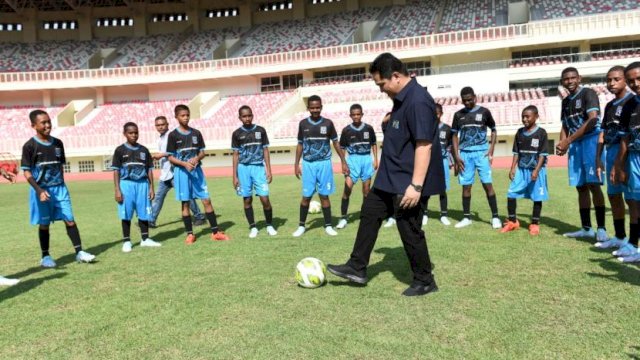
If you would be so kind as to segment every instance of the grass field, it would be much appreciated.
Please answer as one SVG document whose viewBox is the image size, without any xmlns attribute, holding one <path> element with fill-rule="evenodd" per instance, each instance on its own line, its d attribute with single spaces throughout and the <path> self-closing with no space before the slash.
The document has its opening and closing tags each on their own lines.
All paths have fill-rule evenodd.
<svg viewBox="0 0 640 360">
<path fill-rule="evenodd" d="M 41 270 L 36 228 L 28 226 L 27 185 L 0 186 L 1 212 L 0 273 L 23 279 L 17 286 L 0 289 L 0 359 L 75 359 L 98 358 L 118 359 L 211 358 L 305 359 L 326 358 L 373 359 L 544 359 L 640 359 L 640 266 L 622 265 L 607 252 L 594 249 L 589 242 L 561 237 L 579 223 L 575 191 L 567 186 L 565 169 L 549 169 L 552 199 L 543 206 L 541 236 L 532 239 L 525 230 L 503 235 L 490 228 L 488 206 L 480 185 L 475 187 L 472 208 L 477 213 L 473 226 L 459 230 L 442 226 L 437 219 L 438 199 L 430 202 L 431 218 L 426 231 L 440 293 L 411 299 L 399 295 L 412 279 L 396 228 L 381 230 L 369 270 L 370 283 L 365 287 L 353 286 L 331 274 L 327 285 L 314 291 L 297 287 L 293 275 L 295 262 L 306 256 L 318 257 L 328 263 L 343 263 L 350 253 L 357 225 L 356 219 L 334 239 L 323 234 L 321 215 L 309 215 L 309 231 L 300 239 L 289 236 L 297 225 L 300 184 L 294 177 L 276 177 L 271 190 L 279 236 L 269 237 L 263 229 L 257 239 L 250 239 L 240 200 L 233 194 L 230 179 L 208 179 L 220 224 L 234 239 L 225 243 L 211 243 L 204 227 L 197 229 L 201 236 L 195 245 L 186 247 L 178 207 L 171 192 L 152 238 L 163 242 L 163 248 L 136 248 L 128 255 L 120 251 L 121 232 L 110 182 L 79 182 L 69 184 L 76 217 L 86 249 L 98 256 L 96 264 L 74 264 L 71 246 L 61 222 L 52 226 L 52 255 L 59 263 L 58 269 Z M 506 170 L 494 171 L 501 215 L 506 214 Z M 454 184 L 449 200 L 452 219 L 460 219 L 460 187 Z M 522 223 L 528 224 L 532 203 L 520 201 L 518 211 Z M 355 191 L 350 211 L 357 212 L 362 197 Z M 340 194 L 332 196 L 334 216 L 338 214 Z M 256 205 L 257 219 L 263 220 L 260 204 Z M 610 211 L 606 219 L 612 234 Z"/>
</svg>

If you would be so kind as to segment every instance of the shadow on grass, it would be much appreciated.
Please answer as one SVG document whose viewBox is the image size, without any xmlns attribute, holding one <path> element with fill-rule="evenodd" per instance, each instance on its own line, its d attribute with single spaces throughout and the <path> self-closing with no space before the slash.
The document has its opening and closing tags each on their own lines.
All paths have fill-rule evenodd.
<svg viewBox="0 0 640 360">
<path fill-rule="evenodd" d="M 604 270 L 613 272 L 613 274 L 587 273 L 589 276 L 622 282 L 637 286 L 640 286 L 640 269 L 638 264 L 625 264 L 613 259 L 591 259 L 590 261 L 594 263 L 598 263 Z"/>
<path fill-rule="evenodd" d="M 373 279 L 381 273 L 390 271 L 397 280 L 408 285 L 412 283 L 413 277 L 409 266 L 407 257 L 403 247 L 401 246 L 394 248 L 380 248 L 375 250 L 376 253 L 385 255 L 380 261 L 368 267 L 367 272 L 369 279 Z"/>
<path fill-rule="evenodd" d="M 640 360 L 640 346 L 631 346 L 631 350 L 636 352 L 635 354 L 633 353 L 627 353 L 630 359 L 636 360 Z"/>
<path fill-rule="evenodd" d="M 276 217 L 275 216 L 272 220 L 272 224 L 276 229 L 277 230 L 286 223 L 288 219 Z M 256 222 L 256 226 L 260 229 L 266 228 L 267 224 L 265 220 L 261 220 L 261 221 Z"/>
<path fill-rule="evenodd" d="M 15 297 L 23 294 L 39 286 L 46 281 L 62 278 L 68 274 L 65 272 L 59 272 L 57 273 L 40 278 L 22 281 L 15 285 L 7 288 L 0 292 L 0 303 Z"/>
<path fill-rule="evenodd" d="M 104 252 L 110 248 L 122 243 L 121 240 L 117 240 L 110 242 L 97 245 L 90 248 L 85 248 L 84 250 L 96 256 L 96 259 L 93 263 L 99 262 L 99 255 Z M 46 269 L 40 266 L 35 266 L 20 272 L 5 276 L 11 278 L 22 278 L 39 272 Z M 56 260 L 57 265 L 55 269 L 64 269 L 65 266 L 71 263 L 75 262 L 75 253 L 69 253 Z"/>
</svg>

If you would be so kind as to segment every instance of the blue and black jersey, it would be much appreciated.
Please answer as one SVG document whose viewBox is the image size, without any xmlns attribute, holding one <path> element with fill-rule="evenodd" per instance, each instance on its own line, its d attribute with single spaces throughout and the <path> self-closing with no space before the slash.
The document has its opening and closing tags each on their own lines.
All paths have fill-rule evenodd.
<svg viewBox="0 0 640 360">
<path fill-rule="evenodd" d="M 333 123 L 331 120 L 321 117 L 318 121 L 314 121 L 310 118 L 300 120 L 298 134 L 298 143 L 303 145 L 303 160 L 310 162 L 331 159 L 331 141 L 337 141 L 338 139 L 337 133 Z"/>
<path fill-rule="evenodd" d="M 126 143 L 117 147 L 112 158 L 112 168 L 118 171 L 121 180 L 129 180 L 136 181 L 148 179 L 148 170 L 153 168 L 153 160 L 149 151 L 145 146 L 138 144 L 135 146 Z"/>
<path fill-rule="evenodd" d="M 546 164 L 546 160 L 548 155 L 548 138 L 546 130 L 537 126 L 529 132 L 523 127 L 518 130 L 515 136 L 515 140 L 513 146 L 513 154 L 518 156 L 518 167 L 522 169 L 528 169 L 532 170 L 536 168 L 540 156 L 544 156 L 543 168 Z"/>
<path fill-rule="evenodd" d="M 453 119 L 451 130 L 453 133 L 458 135 L 459 143 L 459 149 L 466 151 L 489 150 L 489 143 L 487 139 L 487 128 L 495 132 L 495 122 L 490 111 L 482 106 L 476 106 L 471 110 L 464 108 L 456 112 Z"/>
<path fill-rule="evenodd" d="M 58 139 L 50 136 L 46 142 L 35 137 L 28 140 L 23 146 L 21 164 L 21 169 L 31 171 L 32 175 L 36 182 L 41 187 L 50 187 L 64 184 L 63 170 L 63 166 L 66 161 L 63 143 Z"/>
<path fill-rule="evenodd" d="M 345 149 L 351 155 L 355 154 L 360 155 L 367 155 L 371 154 L 371 147 L 377 143 L 375 132 L 372 126 L 362 123 L 358 128 L 351 124 L 345 127 L 342 131 L 340 138 L 340 145 L 342 149 Z"/>
<path fill-rule="evenodd" d="M 247 165 L 262 165 L 264 162 L 264 148 L 269 147 L 269 142 L 266 130 L 262 126 L 254 125 L 248 129 L 243 126 L 233 132 L 232 137 L 231 148 L 239 153 L 239 163 Z"/>
<path fill-rule="evenodd" d="M 622 110 L 621 121 L 622 125 L 629 135 L 629 140 L 628 151 L 640 152 L 640 96 L 635 96 L 633 99 L 626 102 Z"/>
<path fill-rule="evenodd" d="M 441 148 L 441 152 L 443 159 L 448 159 L 450 152 L 451 143 L 452 135 L 451 127 L 444 123 L 440 123 L 438 130 L 438 135 Z"/>
<path fill-rule="evenodd" d="M 629 100 L 633 101 L 634 94 L 628 91 L 623 98 L 610 101 L 605 108 L 601 127 L 604 132 L 604 143 L 607 145 L 614 145 L 620 143 L 620 139 L 626 135 L 627 131 L 622 125 L 620 120 L 624 106 Z"/>
<path fill-rule="evenodd" d="M 177 128 L 170 132 L 167 142 L 167 152 L 176 158 L 181 161 L 187 161 L 192 158 L 196 157 L 199 153 L 205 149 L 205 145 L 201 132 L 191 127 L 187 133 L 183 132 L 178 128 Z M 201 165 L 200 161 L 197 166 Z"/>
<path fill-rule="evenodd" d="M 588 113 L 594 111 L 598 111 L 598 119 L 595 128 L 587 134 L 598 133 L 600 128 L 600 108 L 598 96 L 595 91 L 589 88 L 580 87 L 575 94 L 570 95 L 563 99 L 561 116 L 562 124 L 567 130 L 569 135 L 571 135 L 577 131 L 584 123 L 588 118 Z"/>
</svg>

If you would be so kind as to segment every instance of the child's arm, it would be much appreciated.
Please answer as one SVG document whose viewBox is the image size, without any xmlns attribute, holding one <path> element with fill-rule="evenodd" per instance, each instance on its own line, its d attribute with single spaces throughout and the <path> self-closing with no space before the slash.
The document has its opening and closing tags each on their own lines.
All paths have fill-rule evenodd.
<svg viewBox="0 0 640 360">
<path fill-rule="evenodd" d="M 113 175 L 115 194 L 115 201 L 119 203 L 123 203 L 123 198 L 120 187 L 120 175 L 118 169 L 115 169 L 115 171 L 113 171 Z"/>
<path fill-rule="evenodd" d="M 337 153 L 340 158 L 342 166 L 342 173 L 347 177 L 350 173 L 343 150 L 341 148 L 339 143 L 337 139 L 333 141 L 333 146 Z"/>
<path fill-rule="evenodd" d="M 621 138 L 619 151 L 614 164 L 614 167 L 610 175 L 610 179 L 614 184 L 623 183 L 627 183 L 627 176 L 625 166 L 627 158 L 628 152 L 629 134 Z"/>
<path fill-rule="evenodd" d="M 373 144 L 372 147 L 373 160 L 373 164 L 374 170 L 377 170 L 379 165 L 378 164 L 377 146 L 377 144 Z"/>
<path fill-rule="evenodd" d="M 4 169 L 0 167 L 0 175 L 12 183 L 12 184 L 16 182 L 15 176 L 16 175 L 12 173 L 4 170 Z"/>
<path fill-rule="evenodd" d="M 149 191 L 149 200 L 153 200 L 155 197 L 154 182 L 153 169 L 151 166 L 148 170 Z"/>
<path fill-rule="evenodd" d="M 509 179 L 512 180 L 514 179 L 515 175 L 515 170 L 518 163 L 518 160 L 519 158 L 518 154 L 514 154 L 512 160 L 512 162 L 509 174 Z"/>
<path fill-rule="evenodd" d="M 545 159 L 546 156 L 542 155 L 539 155 L 538 161 L 536 167 L 533 171 L 531 177 L 531 181 L 537 181 L 539 173 L 544 163 Z"/>
<path fill-rule="evenodd" d="M 234 150 L 232 155 L 233 173 L 233 178 L 232 180 L 234 189 L 237 189 L 239 186 L 239 181 L 237 173 L 238 169 L 239 157 L 239 151 L 235 150 Z"/>
<path fill-rule="evenodd" d="M 604 132 L 600 132 L 598 139 L 596 157 L 596 170 L 597 176 L 600 181 L 602 181 L 601 176 L 602 172 L 604 172 L 605 168 L 603 164 L 602 163 L 601 158 L 604 147 Z"/>
<path fill-rule="evenodd" d="M 269 148 L 267 147 L 263 147 L 263 154 L 265 163 L 265 167 L 267 180 L 269 184 L 272 182 L 272 174 L 270 160 L 270 155 Z"/>
<path fill-rule="evenodd" d="M 182 161 L 178 159 L 171 154 L 169 154 L 168 159 L 170 163 L 176 166 L 182 167 L 189 171 L 193 170 L 195 166 L 190 163 L 191 162 Z"/>
<path fill-rule="evenodd" d="M 25 178 L 30 185 L 34 188 L 40 201 L 43 202 L 47 201 L 51 198 L 48 192 L 40 187 L 37 183 L 30 170 L 29 170 L 24 169 L 24 174 Z"/>
</svg>

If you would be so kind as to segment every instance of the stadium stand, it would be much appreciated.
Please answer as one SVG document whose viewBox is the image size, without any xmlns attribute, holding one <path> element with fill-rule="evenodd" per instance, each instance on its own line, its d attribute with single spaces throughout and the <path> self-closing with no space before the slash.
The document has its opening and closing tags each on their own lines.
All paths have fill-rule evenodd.
<svg viewBox="0 0 640 360">
<path fill-rule="evenodd" d="M 618 11 L 634 10 L 640 8 L 640 3 L 636 0 L 603 0 L 599 1 L 591 0 L 587 1 L 577 0 L 532 0 L 531 13 L 532 20 L 542 20 L 571 17 Z"/>
<path fill-rule="evenodd" d="M 179 46 L 164 59 L 162 63 L 169 64 L 173 63 L 190 62 L 213 60 L 213 51 L 226 39 L 240 38 L 246 30 L 241 28 L 228 28 L 221 30 L 210 30 L 192 34 L 179 44 Z"/>
<path fill-rule="evenodd" d="M 34 135 L 34 132 L 30 125 L 29 114 L 33 109 L 43 109 L 48 112 L 52 120 L 56 117 L 59 112 L 65 107 L 63 106 L 57 106 L 44 108 L 40 106 L 18 106 L 9 108 L 0 108 L 0 134 L 6 134 L 0 142 L 0 152 L 14 151 L 16 149 L 21 149 L 22 145 L 26 140 Z"/>
<path fill-rule="evenodd" d="M 355 11 L 328 15 L 302 20 L 289 20 L 278 23 L 268 23 L 255 26 L 241 39 L 242 45 L 240 49 L 233 56 L 250 56 L 262 54 L 267 54 L 332 46 L 348 43 L 354 30 L 364 21 L 373 20 L 380 14 L 381 8 L 365 8 Z"/>
<path fill-rule="evenodd" d="M 408 1 L 406 6 L 393 6 L 380 23 L 380 29 L 388 29 L 383 38 L 390 39 L 407 37 L 431 34 L 436 31 L 436 20 L 438 12 L 442 5 L 442 1 L 433 1 L 427 2 L 416 0 L 412 1 Z"/>
<path fill-rule="evenodd" d="M 470 29 L 492 27 L 506 25 L 508 18 L 507 14 L 508 10 L 508 0 L 475 0 L 462 2 L 452 1 L 447 2 L 443 10 L 443 16 L 437 32 L 446 32 Z"/>
<path fill-rule="evenodd" d="M 129 40 L 119 49 L 119 53 L 122 54 L 111 67 L 139 66 L 154 64 L 161 62 L 159 58 L 166 47 L 174 42 L 177 38 L 179 34 L 163 34 L 161 35 L 153 35 L 145 37 L 135 38 Z"/>
</svg>

